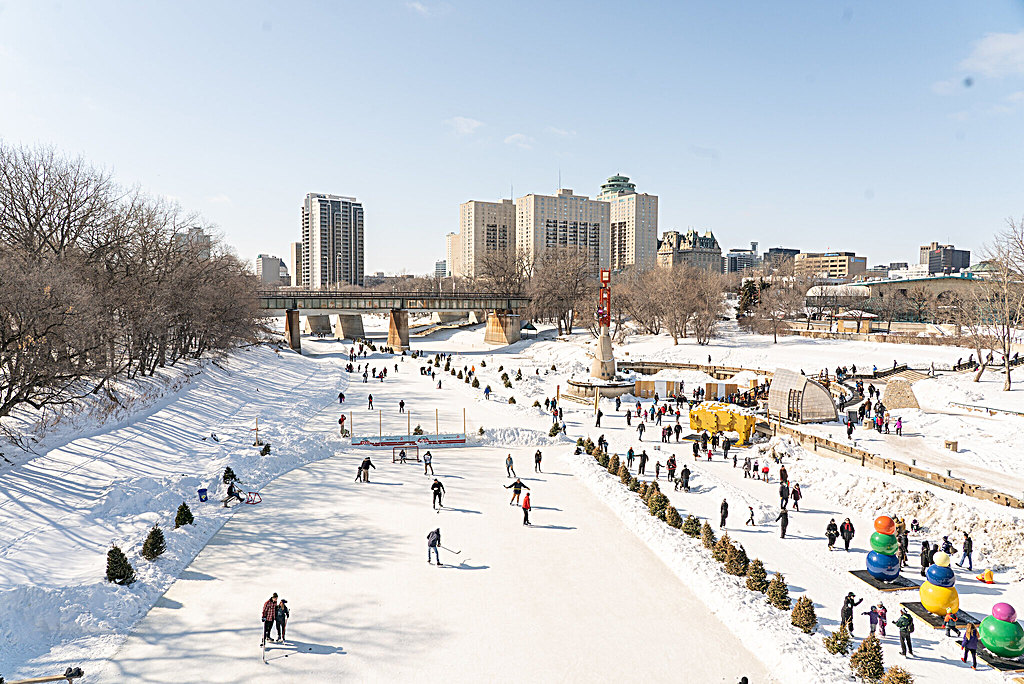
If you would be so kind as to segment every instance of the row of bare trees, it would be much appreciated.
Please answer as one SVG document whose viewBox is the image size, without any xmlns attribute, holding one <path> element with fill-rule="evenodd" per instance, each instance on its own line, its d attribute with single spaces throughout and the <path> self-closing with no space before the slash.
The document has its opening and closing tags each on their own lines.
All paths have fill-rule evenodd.
<svg viewBox="0 0 1024 684">
<path fill-rule="evenodd" d="M 197 216 L 183 212 L 177 205 L 119 187 L 108 173 L 77 159 L 67 158 L 48 148 L 14 147 L 0 144 L 0 417 L 25 404 L 36 408 L 64 404 L 100 390 L 113 378 L 153 374 L 157 368 L 213 351 L 221 351 L 255 339 L 262 324 L 254 293 L 256 281 L 243 264 L 215 239 L 201 242 L 187 232 L 201 225 Z"/>
</svg>

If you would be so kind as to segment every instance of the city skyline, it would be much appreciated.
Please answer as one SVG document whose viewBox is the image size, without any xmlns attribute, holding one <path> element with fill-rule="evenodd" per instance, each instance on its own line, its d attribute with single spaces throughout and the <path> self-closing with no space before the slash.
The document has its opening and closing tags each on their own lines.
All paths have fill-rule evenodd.
<svg viewBox="0 0 1024 684">
<path fill-rule="evenodd" d="M 1014 2 L 903 5 L 841 7 L 807 3 L 694 6 L 650 2 L 624 13 L 620 4 L 523 3 L 515 14 L 487 4 L 462 2 L 254 5 L 180 3 L 139 5 L 108 0 L 86 4 L 7 3 L 0 14 L 0 117 L 5 143 L 46 144 L 105 166 L 123 181 L 203 213 L 250 264 L 258 253 L 286 254 L 296 239 L 295 207 L 309 191 L 354 195 L 366 206 L 366 271 L 428 273 L 444 253 L 444 235 L 458 229 L 458 206 L 471 199 L 556 193 L 558 184 L 593 198 L 606 178 L 621 172 L 659 200 L 659 231 L 712 230 L 727 251 L 750 243 L 857 252 L 874 264 L 910 260 L 920 245 L 936 240 L 970 249 L 975 255 L 1007 217 L 1024 214 L 1020 193 L 1024 141 L 1018 135 L 1024 108 L 1024 7 Z M 339 78 L 347 85 L 303 104 L 293 95 L 301 82 Z M 307 41 L 306 21 L 312 13 L 326 30 L 356 25 L 343 41 Z M 606 32 L 614 21 L 614 50 L 604 41 L 565 41 L 565 29 Z M 310 132 L 319 138 L 315 149 L 293 143 Z M 628 101 L 626 109 L 601 105 Z"/>
</svg>

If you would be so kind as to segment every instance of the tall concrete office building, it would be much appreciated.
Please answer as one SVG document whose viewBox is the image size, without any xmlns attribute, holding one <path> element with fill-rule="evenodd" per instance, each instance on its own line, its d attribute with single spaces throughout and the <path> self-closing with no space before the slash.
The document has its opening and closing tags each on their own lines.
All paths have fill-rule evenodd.
<svg viewBox="0 0 1024 684">
<path fill-rule="evenodd" d="M 462 276 L 461 257 L 461 242 L 459 233 L 451 232 L 446 235 L 446 257 L 447 267 L 452 276 Z"/>
<path fill-rule="evenodd" d="M 303 282 L 302 269 L 302 242 L 290 242 L 289 268 L 291 272 L 291 280 L 290 284 L 293 286 L 302 286 Z"/>
<path fill-rule="evenodd" d="M 334 287 L 340 285 L 364 285 L 364 223 L 363 206 L 355 198 L 328 194 L 308 193 L 302 206 L 302 285 L 313 289 Z"/>
<path fill-rule="evenodd" d="M 551 248 L 572 248 L 586 252 L 595 269 L 609 267 L 610 202 L 591 199 L 586 196 L 574 195 L 572 189 L 560 189 L 555 196 L 529 194 L 516 200 L 516 224 L 515 237 L 517 249 L 536 260 Z"/>
<path fill-rule="evenodd" d="M 658 197 L 644 193 L 637 193 L 635 184 L 631 183 L 628 177 L 616 175 L 607 179 L 596 199 L 610 204 L 610 268 L 615 271 L 634 265 L 638 270 L 648 270 L 656 266 L 658 245 Z"/>
<path fill-rule="evenodd" d="M 256 258 L 256 273 L 262 286 L 275 287 L 289 284 L 290 278 L 287 267 L 283 261 L 278 256 L 263 254 L 259 254 Z"/>
<path fill-rule="evenodd" d="M 510 198 L 500 202 L 468 201 L 460 204 L 459 233 L 455 238 L 449 238 L 450 250 L 455 252 L 454 261 L 449 261 L 448 268 L 454 275 L 462 277 L 476 277 L 479 273 L 482 262 L 488 253 L 508 253 L 515 249 L 516 215 L 516 207 Z"/>
</svg>

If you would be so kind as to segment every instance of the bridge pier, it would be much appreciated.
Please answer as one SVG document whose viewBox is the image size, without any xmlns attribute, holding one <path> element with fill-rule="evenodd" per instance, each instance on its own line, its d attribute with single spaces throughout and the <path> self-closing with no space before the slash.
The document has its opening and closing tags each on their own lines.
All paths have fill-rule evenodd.
<svg viewBox="0 0 1024 684">
<path fill-rule="evenodd" d="M 293 350 L 301 353 L 301 333 L 299 315 L 298 309 L 289 309 L 285 311 L 285 337 L 289 347 Z"/>
<path fill-rule="evenodd" d="M 489 312 L 487 316 L 484 342 L 490 344 L 508 345 L 520 341 L 520 316 L 516 314 Z"/>
<path fill-rule="evenodd" d="M 388 346 L 400 351 L 409 349 L 409 334 L 408 311 L 399 309 L 391 309 L 390 314 L 389 330 L 387 341 Z"/>
<path fill-rule="evenodd" d="M 363 323 L 360 314 L 337 314 L 337 322 L 334 328 L 335 338 L 339 340 L 347 339 L 352 341 L 359 339 L 365 338 Z"/>
<path fill-rule="evenodd" d="M 431 313 L 431 323 L 438 324 L 445 324 L 454 322 L 463 318 L 463 314 L 459 312 L 439 311 L 435 311 Z"/>
<path fill-rule="evenodd" d="M 332 333 L 329 315 L 323 314 L 311 314 L 306 316 L 306 323 L 304 327 L 304 333 L 312 335 L 328 335 Z"/>
<path fill-rule="evenodd" d="M 470 310 L 468 314 L 468 319 L 469 323 L 474 324 L 486 323 L 487 316 L 483 310 Z"/>
</svg>

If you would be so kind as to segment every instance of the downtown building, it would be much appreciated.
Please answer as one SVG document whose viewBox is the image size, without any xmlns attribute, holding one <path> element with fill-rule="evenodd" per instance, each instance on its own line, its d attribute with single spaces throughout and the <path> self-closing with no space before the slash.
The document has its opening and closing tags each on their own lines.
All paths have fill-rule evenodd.
<svg viewBox="0 0 1024 684">
<path fill-rule="evenodd" d="M 672 268 L 685 265 L 721 274 L 723 267 L 723 259 L 720 245 L 711 231 L 707 231 L 702 235 L 691 229 L 684 233 L 677 231 L 669 231 L 664 234 L 657 252 L 657 263 L 659 267 Z"/>
<path fill-rule="evenodd" d="M 937 242 L 933 242 L 920 247 L 920 265 L 927 265 L 929 274 L 948 274 L 966 270 L 970 267 L 971 255 L 970 250 L 958 250 L 952 245 L 942 245 Z"/>
<path fill-rule="evenodd" d="M 794 257 L 794 274 L 799 277 L 822 277 L 848 280 L 867 271 L 866 257 L 858 256 L 851 252 L 840 252 L 810 253 L 802 252 Z"/>
<path fill-rule="evenodd" d="M 363 206 L 353 197 L 316 193 L 308 193 L 302 206 L 302 243 L 301 247 L 302 273 L 301 285 L 310 289 L 330 288 L 346 285 L 364 286 L 364 223 Z"/>
<path fill-rule="evenodd" d="M 609 203 L 609 267 L 615 272 L 631 266 L 642 271 L 652 269 L 657 265 L 658 236 L 658 196 L 637 192 L 635 184 L 631 183 L 628 177 L 616 175 L 607 179 L 596 199 Z"/>
<path fill-rule="evenodd" d="M 571 189 L 560 189 L 554 196 L 531 194 L 519 198 L 515 203 L 516 218 L 515 241 L 516 249 L 535 263 L 550 249 L 570 249 L 585 252 L 595 271 L 610 267 L 610 203 L 580 195 L 575 195 Z"/>
<path fill-rule="evenodd" d="M 448 233 L 446 238 L 447 268 L 454 276 L 472 278 L 480 274 L 482 265 L 487 255 L 508 254 L 515 250 L 516 240 L 516 206 L 511 199 L 504 199 L 499 202 L 490 202 L 473 200 L 461 203 L 459 213 L 459 233 Z"/>
</svg>

